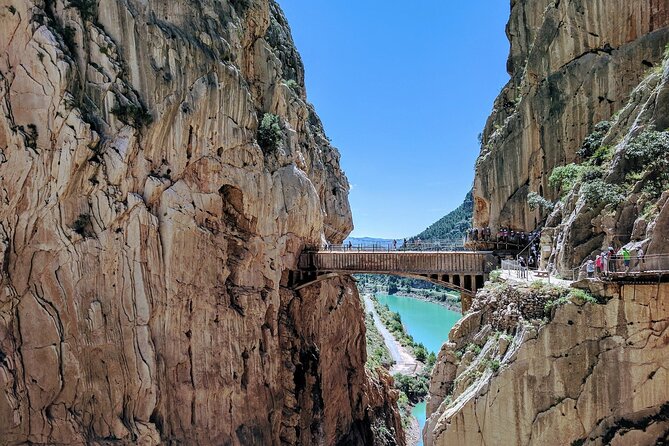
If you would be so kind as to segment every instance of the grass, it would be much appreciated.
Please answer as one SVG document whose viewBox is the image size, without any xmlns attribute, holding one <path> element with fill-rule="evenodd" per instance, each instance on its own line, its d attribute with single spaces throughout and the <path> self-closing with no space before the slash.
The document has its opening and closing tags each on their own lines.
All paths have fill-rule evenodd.
<svg viewBox="0 0 669 446">
<path fill-rule="evenodd" d="M 375 370 L 380 367 L 388 368 L 392 365 L 393 361 L 382 336 L 377 329 L 374 323 L 371 313 L 367 313 L 365 317 L 366 333 L 366 339 L 367 361 L 365 365 L 368 370 Z"/>
</svg>

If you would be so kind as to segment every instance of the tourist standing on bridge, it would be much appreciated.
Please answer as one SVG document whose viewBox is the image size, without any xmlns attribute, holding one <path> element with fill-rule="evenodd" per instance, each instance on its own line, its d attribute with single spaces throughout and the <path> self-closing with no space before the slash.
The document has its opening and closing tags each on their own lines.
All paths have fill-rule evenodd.
<svg viewBox="0 0 669 446">
<path fill-rule="evenodd" d="M 629 272 L 630 265 L 631 261 L 631 257 L 630 253 L 626 247 L 623 247 L 621 251 L 624 265 L 625 267 L 625 272 Z"/>
<path fill-rule="evenodd" d="M 599 277 L 601 275 L 603 268 L 602 254 L 598 254 L 596 257 L 595 261 L 596 275 Z"/>
<path fill-rule="evenodd" d="M 617 268 L 616 267 L 616 257 L 615 253 L 614 248 L 610 246 L 608 249 L 607 257 L 608 271 L 608 272 L 612 272 L 615 273 Z"/>
<path fill-rule="evenodd" d="M 394 251 L 397 250 L 397 240 L 393 240 L 393 249 Z"/>
<path fill-rule="evenodd" d="M 639 247 L 637 251 L 637 267 L 640 272 L 643 271 L 643 267 L 645 262 L 644 255 L 644 251 L 642 247 Z"/>
<path fill-rule="evenodd" d="M 594 277 L 595 267 L 595 263 L 591 258 L 587 260 L 586 267 L 587 276 L 588 278 L 592 278 Z"/>
</svg>

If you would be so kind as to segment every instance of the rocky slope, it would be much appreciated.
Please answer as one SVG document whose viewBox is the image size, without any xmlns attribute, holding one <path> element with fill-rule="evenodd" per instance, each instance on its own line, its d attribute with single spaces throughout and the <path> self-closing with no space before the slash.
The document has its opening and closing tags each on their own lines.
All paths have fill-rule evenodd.
<svg viewBox="0 0 669 446">
<path fill-rule="evenodd" d="M 389 379 L 371 379 L 364 372 L 364 316 L 351 279 L 327 281 L 297 294 L 281 286 L 303 246 L 341 242 L 352 228 L 346 178 L 339 168 L 339 153 L 328 143 L 319 120 L 305 98 L 303 67 L 281 10 L 272 0 L 169 2 L 129 0 L 0 0 L 0 365 L 0 435 L 4 443 L 99 444 L 215 443 L 220 444 L 372 444 L 375 430 L 402 436 Z"/>
<path fill-rule="evenodd" d="M 654 445 L 669 442 L 669 341 L 669 284 L 616 286 L 594 289 L 601 296 L 599 304 L 581 293 L 538 288 L 520 289 L 498 285 L 478 294 L 473 310 L 451 331 L 450 340 L 442 349 L 433 376 L 425 435 L 426 445 L 587 445 Z"/>
<path fill-rule="evenodd" d="M 669 41 L 669 4 L 663 0 L 581 0 L 575 1 L 535 0 L 511 0 L 511 17 L 506 30 L 511 44 L 508 68 L 511 78 L 495 102 L 493 111 L 484 130 L 481 153 L 477 163 L 474 190 L 474 227 L 508 227 L 530 231 L 545 218 L 546 212 L 532 211 L 527 206 L 527 192 L 535 192 L 552 200 L 557 198 L 558 191 L 548 185 L 548 179 L 555 167 L 573 162 L 585 137 L 591 133 L 598 122 L 608 119 L 626 104 L 631 92 L 642 80 L 649 69 L 657 66 Z"/>
</svg>

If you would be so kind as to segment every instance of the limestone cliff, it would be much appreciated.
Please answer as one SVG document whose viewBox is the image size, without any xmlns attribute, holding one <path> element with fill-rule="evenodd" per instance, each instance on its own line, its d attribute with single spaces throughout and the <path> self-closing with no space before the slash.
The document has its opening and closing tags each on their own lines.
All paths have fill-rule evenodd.
<svg viewBox="0 0 669 446">
<path fill-rule="evenodd" d="M 553 200 L 558 192 L 549 186 L 548 179 L 554 168 L 574 161 L 585 137 L 592 132 L 598 122 L 608 119 L 625 105 L 632 91 L 644 77 L 647 70 L 659 64 L 669 39 L 669 4 L 664 0 L 578 0 L 574 1 L 546 0 L 512 0 L 510 19 L 507 28 L 511 49 L 507 68 L 512 77 L 495 102 L 493 111 L 484 130 L 480 157 L 477 162 L 474 190 L 474 226 L 509 227 L 530 231 L 547 215 L 539 210 L 531 211 L 527 205 L 527 192 L 534 192 Z"/>
<path fill-rule="evenodd" d="M 566 296 L 564 291 L 512 288 L 499 285 L 478 294 L 473 310 L 451 331 L 450 340 L 442 349 L 433 376 L 425 435 L 426 445 L 624 445 L 651 446 L 669 441 L 669 291 L 668 284 L 611 286 L 594 290 L 600 295 L 598 303 L 578 292 Z M 545 313 L 550 322 L 541 321 Z"/>
<path fill-rule="evenodd" d="M 329 144 L 312 106 L 306 102 L 303 67 L 279 5 L 270 0 L 205 0 L 196 2 L 139 0 L 0 0 L 0 339 L 0 437 L 3 443 L 132 444 L 372 444 L 374 425 L 403 437 L 388 380 L 372 380 L 364 374 L 364 317 L 351 279 L 328 281 L 297 294 L 281 286 L 303 246 L 341 242 L 352 228 L 347 181 L 339 167 L 339 153 Z"/>
</svg>

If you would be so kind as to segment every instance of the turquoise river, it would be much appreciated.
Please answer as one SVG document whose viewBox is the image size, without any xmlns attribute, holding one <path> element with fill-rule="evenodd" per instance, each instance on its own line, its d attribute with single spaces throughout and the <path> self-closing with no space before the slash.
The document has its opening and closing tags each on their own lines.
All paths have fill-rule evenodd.
<svg viewBox="0 0 669 446">
<path fill-rule="evenodd" d="M 441 305 L 428 301 L 412 298 L 381 294 L 376 294 L 378 301 L 382 304 L 388 305 L 391 310 L 399 313 L 406 331 L 413 337 L 415 341 L 423 344 L 430 351 L 438 354 L 443 343 L 447 340 L 449 331 L 461 317 L 460 312 L 450 310 Z M 415 406 L 412 412 L 419 422 L 421 432 L 425 422 L 425 412 L 426 406 L 424 402 Z M 422 438 L 417 445 L 422 446 Z"/>
</svg>

